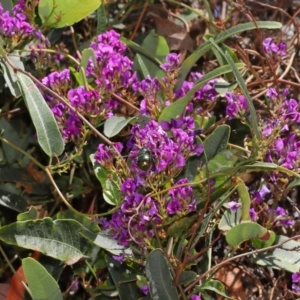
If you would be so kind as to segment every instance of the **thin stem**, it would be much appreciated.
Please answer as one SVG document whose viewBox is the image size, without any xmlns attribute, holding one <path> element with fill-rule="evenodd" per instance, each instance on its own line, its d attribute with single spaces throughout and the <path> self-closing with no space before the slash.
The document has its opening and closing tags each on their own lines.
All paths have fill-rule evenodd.
<svg viewBox="0 0 300 300">
<path fill-rule="evenodd" d="M 29 158 L 38 166 L 43 170 L 45 170 L 45 166 L 44 166 L 39 162 L 32 156 L 28 153 L 22 149 L 12 143 L 4 138 L 0 136 L 0 140 L 6 144 L 20 152 Z"/>
<path fill-rule="evenodd" d="M 8 265 L 16 277 L 22 284 L 27 292 L 28 292 L 31 297 L 32 297 L 31 291 L 30 290 L 17 272 L 12 265 L 10 261 L 6 255 L 6 254 L 3 249 L 0 243 L 0 251 Z"/>
</svg>

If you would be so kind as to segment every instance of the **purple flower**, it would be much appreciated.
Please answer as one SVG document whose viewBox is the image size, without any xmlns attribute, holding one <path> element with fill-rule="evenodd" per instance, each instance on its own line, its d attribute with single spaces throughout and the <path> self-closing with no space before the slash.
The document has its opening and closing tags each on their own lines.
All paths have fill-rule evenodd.
<svg viewBox="0 0 300 300">
<path fill-rule="evenodd" d="M 276 53 L 278 52 L 278 48 L 274 42 L 272 42 L 272 38 L 266 38 L 263 42 L 263 46 L 264 50 L 268 53 L 272 52 Z"/>
<path fill-rule="evenodd" d="M 296 272 L 292 274 L 292 282 L 295 283 L 300 283 L 300 272 L 298 272 L 300 271 Z"/>
<path fill-rule="evenodd" d="M 253 193 L 253 199 L 254 201 L 259 202 L 263 201 L 266 195 L 267 195 L 271 192 L 267 187 L 265 184 L 263 184 L 260 189 L 261 190 L 257 191 L 255 190 Z"/>
<path fill-rule="evenodd" d="M 148 295 L 149 293 L 149 287 L 146 283 L 146 285 L 140 287 L 140 290 L 144 293 L 142 294 Z"/>
<path fill-rule="evenodd" d="M 298 284 L 292 284 L 292 288 L 296 293 L 300 293 L 300 285 Z"/>
<path fill-rule="evenodd" d="M 70 82 L 70 70 L 68 69 L 66 69 L 60 72 L 58 77 L 60 78 L 58 79 L 64 82 Z"/>
<path fill-rule="evenodd" d="M 291 99 L 283 102 L 283 108 L 282 110 L 283 116 L 287 121 L 291 121 L 300 122 L 300 115 L 298 111 L 298 103 L 295 99 Z"/>
<path fill-rule="evenodd" d="M 249 214 L 252 221 L 256 222 L 258 218 L 258 216 L 254 209 L 255 208 L 251 208 L 249 211 Z"/>
<path fill-rule="evenodd" d="M 238 203 L 234 201 L 231 201 L 227 203 L 232 212 L 237 212 L 237 210 L 241 207 L 241 203 Z"/>
<path fill-rule="evenodd" d="M 285 216 L 286 214 L 286 213 L 285 209 L 279 206 L 278 205 L 274 211 L 275 214 L 279 216 Z"/>
<path fill-rule="evenodd" d="M 283 140 L 279 137 L 275 142 L 274 147 L 275 150 L 279 153 L 283 150 L 284 146 Z"/>
<path fill-rule="evenodd" d="M 201 300 L 201 297 L 198 295 L 191 295 L 190 300 Z"/>
<path fill-rule="evenodd" d="M 289 226 L 294 224 L 294 221 L 291 219 L 287 217 L 287 213 L 285 209 L 279 206 L 277 206 L 274 211 L 275 214 L 280 217 L 284 217 L 282 218 L 280 218 L 279 223 L 283 226 Z"/>
<path fill-rule="evenodd" d="M 246 98 L 242 95 L 237 95 L 233 93 L 227 92 L 225 95 L 225 97 L 227 101 L 228 104 L 226 108 L 226 113 L 228 116 L 229 120 L 239 116 L 245 115 L 245 114 L 248 109 L 248 104 Z"/>
<path fill-rule="evenodd" d="M 127 88 L 133 84 L 136 80 L 136 74 L 132 72 L 133 63 L 125 54 L 126 46 L 119 40 L 120 36 L 117 32 L 111 30 L 99 35 L 95 41 L 90 44 L 90 46 L 94 51 L 96 63 L 90 58 L 86 68 L 86 73 L 87 77 L 93 77 L 99 89 L 103 88 L 107 91 L 113 92 L 120 88 Z"/>
<path fill-rule="evenodd" d="M 234 118 L 238 115 L 238 107 L 237 103 L 232 101 L 228 101 L 228 104 L 226 108 L 226 115 L 227 115 L 229 120 L 233 119 Z"/>
<path fill-rule="evenodd" d="M 55 105 L 51 108 L 51 109 L 53 113 L 56 118 L 60 118 L 62 117 L 65 110 L 65 105 L 63 103 L 59 103 Z"/>
<path fill-rule="evenodd" d="M 112 258 L 117 261 L 121 264 L 124 262 L 125 258 L 125 254 L 123 253 L 122 253 L 118 255 L 112 255 Z"/>
<path fill-rule="evenodd" d="M 293 290 L 298 293 L 300 292 L 300 273 L 299 271 L 294 273 L 293 273 L 291 277 L 292 277 L 292 283 L 293 281 L 292 288 Z"/>
<path fill-rule="evenodd" d="M 264 127 L 262 132 L 264 137 L 266 137 L 270 136 L 273 130 L 273 129 L 272 125 L 268 124 Z"/>
<path fill-rule="evenodd" d="M 280 56 L 285 56 L 286 54 L 286 44 L 281 42 L 278 47 L 278 52 L 276 53 Z"/>
<path fill-rule="evenodd" d="M 182 210 L 182 208 L 181 204 L 178 200 L 174 199 L 170 201 L 167 206 L 167 212 L 171 215 L 175 214 L 179 214 Z"/>
<path fill-rule="evenodd" d="M 180 55 L 175 53 L 171 53 L 167 55 L 166 59 L 166 63 L 160 65 L 161 69 L 162 69 L 167 72 L 171 72 L 175 70 L 178 66 L 179 64 Z"/>
<path fill-rule="evenodd" d="M 71 294 L 77 292 L 79 288 L 80 283 L 77 278 L 76 279 L 72 281 L 70 288 L 70 290 Z"/>
<path fill-rule="evenodd" d="M 176 98 L 180 98 L 186 95 L 186 94 L 194 85 L 194 83 L 192 82 L 184 81 L 180 89 L 176 91 L 175 90 L 175 94 L 174 92 Z"/>
<path fill-rule="evenodd" d="M 266 96 L 271 99 L 274 100 L 276 100 L 278 96 L 278 94 L 275 88 L 272 87 L 268 89 L 266 93 Z"/>
<path fill-rule="evenodd" d="M 66 139 L 68 140 L 73 138 L 77 136 L 81 133 L 82 122 L 81 121 L 77 115 L 71 114 L 67 119 L 65 123 L 65 127 L 63 130 L 63 134 L 65 138 Z"/>
<path fill-rule="evenodd" d="M 97 150 L 97 151 L 94 156 L 94 159 L 100 164 L 105 164 L 105 162 L 111 159 L 111 152 L 109 148 L 105 145 L 103 144 L 99 144 Z"/>
</svg>

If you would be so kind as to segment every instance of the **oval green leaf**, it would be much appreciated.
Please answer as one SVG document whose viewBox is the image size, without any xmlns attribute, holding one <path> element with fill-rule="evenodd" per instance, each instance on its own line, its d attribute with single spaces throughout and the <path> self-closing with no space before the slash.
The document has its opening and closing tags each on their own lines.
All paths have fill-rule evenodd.
<svg viewBox="0 0 300 300">
<path fill-rule="evenodd" d="M 133 256 L 133 251 L 129 248 L 126 249 L 123 245 L 118 244 L 118 241 L 113 238 L 112 236 L 105 232 L 94 233 L 87 230 L 83 230 L 80 234 L 87 239 L 96 245 L 103 249 L 104 249 L 114 255 L 119 255 L 124 254 L 127 256 Z"/>
<path fill-rule="evenodd" d="M 272 250 L 252 255 L 252 260 L 256 263 L 260 265 L 274 268 L 279 269 L 283 269 L 289 272 L 293 273 L 299 271 L 300 267 L 300 253 L 299 251 L 300 247 L 300 243 L 296 241 L 292 240 L 285 242 L 289 238 L 285 236 L 280 235 L 275 238 L 274 245 L 279 244 L 283 244 Z"/>
<path fill-rule="evenodd" d="M 58 220 L 54 221 L 50 218 L 44 218 L 44 219 L 24 221 L 20 221 L 0 228 L 0 239 L 6 243 L 16 245 L 24 248 L 38 251 L 46 255 L 62 261 L 69 265 L 76 263 L 81 258 L 85 257 L 81 250 L 84 245 L 83 239 L 79 233 L 83 228 L 79 223 L 73 220 Z"/>
<path fill-rule="evenodd" d="M 152 30 L 147 36 L 143 42 L 141 47 L 147 49 L 147 51 L 151 53 L 158 61 L 164 62 L 166 57 L 169 53 L 170 51 L 167 42 L 165 38 L 156 34 L 154 30 Z M 165 73 L 159 66 L 146 56 L 145 56 L 141 53 L 140 57 L 138 58 L 142 59 L 143 63 L 145 67 L 149 72 L 150 77 L 152 78 L 156 77 L 161 78 L 166 75 L 165 74 Z M 137 57 L 135 57 L 134 62 L 134 70 L 139 71 L 137 67 L 138 66 L 140 65 L 140 61 L 137 60 Z"/>
<path fill-rule="evenodd" d="M 116 135 L 129 123 L 134 119 L 134 117 L 130 118 L 121 117 L 115 116 L 110 117 L 112 118 L 107 119 L 104 123 L 104 134 L 108 137 L 110 138 Z"/>
<path fill-rule="evenodd" d="M 52 300 L 63 300 L 62 294 L 59 287 L 57 283 L 54 279 L 41 264 L 34 259 L 29 257 L 22 260 L 23 269 L 33 300 L 39 300 L 43 299 Z"/>
<path fill-rule="evenodd" d="M 245 222 L 247 223 L 242 223 L 237 225 L 228 231 L 226 235 L 226 240 L 228 244 L 234 247 L 238 246 L 242 243 L 253 238 L 259 238 L 263 239 L 269 231 L 265 228 L 256 223 Z"/>
<path fill-rule="evenodd" d="M 63 139 L 53 114 L 36 85 L 34 83 L 28 76 L 22 73 L 18 72 L 16 75 L 18 79 L 18 82 L 35 128 L 36 129 L 37 137 L 39 143 L 41 147 L 47 155 L 51 157 L 61 155 L 64 149 L 64 144 Z"/>
<path fill-rule="evenodd" d="M 118 299 L 123 300 L 130 300 L 143 299 L 142 294 L 136 283 L 137 276 L 140 275 L 132 268 L 131 268 L 124 263 L 122 264 L 111 257 L 107 255 L 107 264 L 108 270 L 115 285 L 119 293 Z"/>
<path fill-rule="evenodd" d="M 58 28 L 71 25 L 81 20 L 89 15 L 93 12 L 100 6 L 103 1 L 101 0 L 91 0 L 87 1 L 75 0 L 66 0 L 62 1 L 48 0 L 40 0 L 38 7 L 38 12 L 40 17 L 46 26 Z"/>
<path fill-rule="evenodd" d="M 152 251 L 146 261 L 146 275 L 149 280 L 149 288 L 151 296 L 153 300 L 162 300 L 160 299 L 169 300 L 179 300 L 179 297 L 175 287 L 174 288 L 173 280 L 170 273 L 169 264 L 163 253 L 160 249 L 156 249 Z"/>
</svg>

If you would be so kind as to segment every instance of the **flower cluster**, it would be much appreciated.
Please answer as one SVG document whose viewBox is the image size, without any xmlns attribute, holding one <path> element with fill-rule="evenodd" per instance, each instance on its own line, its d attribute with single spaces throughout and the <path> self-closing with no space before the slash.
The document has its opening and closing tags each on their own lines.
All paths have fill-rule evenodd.
<svg viewBox="0 0 300 300">
<path fill-rule="evenodd" d="M 263 47 L 266 53 L 270 54 L 274 54 L 280 56 L 285 56 L 286 54 L 286 44 L 281 42 L 278 46 L 274 43 L 272 38 L 270 36 L 263 41 Z"/>
<path fill-rule="evenodd" d="M 74 109 L 86 117 L 92 124 L 97 125 L 105 119 L 113 115 L 119 104 L 118 100 L 115 99 L 110 95 L 120 89 L 128 88 L 136 79 L 135 73 L 131 72 L 132 62 L 125 55 L 126 46 L 119 40 L 119 34 L 112 30 L 99 35 L 96 41 L 91 43 L 90 47 L 94 52 L 95 60 L 89 59 L 86 70 L 86 76 L 91 79 L 94 79 L 95 84 L 94 88 L 87 89 L 83 86 L 76 87 L 70 89 L 70 71 L 66 69 L 60 72 L 53 72 L 44 78 L 41 82 L 67 100 Z M 46 93 L 45 97 L 59 123 L 66 140 L 70 140 L 79 136 L 82 130 L 82 123 L 78 117 L 69 109 L 67 109 L 64 103 L 58 102 L 50 95 Z"/>
<path fill-rule="evenodd" d="M 185 164 L 186 160 L 190 155 L 199 154 L 203 151 L 195 143 L 194 136 L 178 128 L 171 130 L 172 135 L 171 137 L 153 120 L 143 127 L 137 124 L 133 126 L 132 131 L 133 139 L 130 144 L 134 144 L 129 156 L 131 168 L 131 176 L 125 179 L 121 185 L 121 192 L 123 199 L 123 203 L 118 211 L 113 214 L 110 221 L 103 219 L 102 224 L 113 236 L 121 245 L 127 245 L 131 242 L 137 243 L 142 247 L 150 244 L 153 236 L 153 225 L 160 225 L 174 215 L 178 215 L 183 216 L 191 212 L 196 210 L 196 201 L 193 197 L 193 189 L 189 186 L 187 178 L 181 179 L 176 182 L 175 187 L 171 188 L 166 195 L 153 197 L 151 191 L 154 193 L 160 190 L 162 182 L 177 175 Z M 139 169 L 137 158 L 140 150 L 146 148 L 151 154 L 151 158 L 152 168 L 146 171 Z M 98 151 L 95 155 L 95 160 L 105 167 L 112 163 L 111 152 L 107 147 L 99 145 Z"/>
<path fill-rule="evenodd" d="M 201 145 L 195 145 L 195 137 L 181 128 L 171 128 L 172 137 L 171 139 L 159 124 L 152 119 L 143 129 L 137 124 L 132 127 L 132 134 L 134 141 L 134 147 L 130 153 L 130 157 L 133 161 L 132 167 L 136 172 L 140 173 L 137 163 L 136 156 L 137 158 L 140 148 L 147 148 L 151 153 L 153 158 L 155 174 L 168 170 L 168 176 L 177 174 L 177 173 L 185 164 L 186 160 L 190 155 L 194 154 L 200 155 L 203 150 Z M 189 118 L 184 118 L 184 121 L 188 122 Z"/>
<path fill-rule="evenodd" d="M 100 91 L 110 92 L 114 92 L 121 88 L 123 89 L 131 86 L 136 80 L 136 74 L 132 72 L 132 68 L 133 62 L 125 55 L 126 47 L 119 39 L 120 35 L 113 30 L 112 30 L 99 35 L 96 40 L 89 45 L 94 50 L 95 60 L 90 57 L 86 70 L 86 74 L 88 78 L 93 78 Z"/>
<path fill-rule="evenodd" d="M 300 141 L 298 134 L 293 132 L 289 133 L 289 126 L 300 122 L 300 117 L 299 106 L 298 102 L 294 99 L 289 99 L 281 100 L 276 90 L 273 88 L 268 90 L 268 97 L 275 101 L 277 100 L 280 107 L 278 111 L 279 118 L 272 120 L 266 120 L 262 132 L 265 137 L 273 140 L 266 152 L 266 161 L 275 163 L 289 169 L 297 169 L 300 167 L 298 166 Z M 284 97 L 288 94 L 285 90 L 282 96 Z"/>
<path fill-rule="evenodd" d="M 15 5 L 12 10 L 12 16 L 8 11 L 4 12 L 1 2 L 0 5 L 0 33 L 2 37 L 11 38 L 19 43 L 20 40 L 32 35 L 34 32 L 34 28 L 26 21 L 26 17 L 23 12 L 25 9 L 25 1 L 19 1 L 19 4 Z"/>
<path fill-rule="evenodd" d="M 237 95 L 234 93 L 227 92 L 225 95 L 225 97 L 227 101 L 226 113 L 228 117 L 229 121 L 230 120 L 234 118 L 243 118 L 248 110 L 248 104 L 246 98 L 242 95 Z"/>
<path fill-rule="evenodd" d="M 299 271 L 292 274 L 292 279 L 293 285 L 292 283 L 292 288 L 295 292 L 300 293 L 300 273 Z"/>
</svg>

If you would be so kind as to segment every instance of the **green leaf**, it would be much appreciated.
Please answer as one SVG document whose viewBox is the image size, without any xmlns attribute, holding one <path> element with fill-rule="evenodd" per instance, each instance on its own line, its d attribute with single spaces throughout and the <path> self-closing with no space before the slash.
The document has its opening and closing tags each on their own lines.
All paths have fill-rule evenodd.
<svg viewBox="0 0 300 300">
<path fill-rule="evenodd" d="M 222 296 L 227 298 L 228 299 L 233 300 L 235 299 L 230 297 L 226 294 L 226 290 L 225 287 L 223 283 L 217 280 L 208 280 L 210 281 L 206 281 L 199 289 L 201 291 L 205 290 L 212 291 Z"/>
<path fill-rule="evenodd" d="M 257 238 L 253 238 L 251 241 L 255 248 L 259 249 L 266 248 L 272 246 L 275 241 L 276 237 L 276 234 L 272 231 L 269 230 L 270 238 L 266 241 Z"/>
<path fill-rule="evenodd" d="M 97 65 L 94 50 L 92 48 L 87 48 L 82 51 L 82 55 L 80 63 L 81 67 L 86 71 L 86 69 L 89 59 L 91 58 L 94 65 L 95 67 L 96 63 Z"/>
<path fill-rule="evenodd" d="M 237 87 L 237 83 L 235 82 L 229 83 L 225 81 L 221 80 L 220 80 L 215 83 L 215 89 L 218 93 L 220 95 L 224 97 L 227 92 L 231 92 Z"/>
<path fill-rule="evenodd" d="M 145 56 L 151 60 L 154 64 L 158 66 L 162 64 L 162 62 L 158 59 L 147 49 L 132 41 L 125 38 L 126 37 L 121 37 L 120 40 L 125 44 L 136 52 Z"/>
<path fill-rule="evenodd" d="M 28 203 L 27 205 L 27 200 L 23 197 L 19 195 L 9 192 L 5 191 L 7 190 L 0 189 L 0 205 L 7 207 L 18 212 L 23 212 L 26 210 Z"/>
<path fill-rule="evenodd" d="M 249 222 L 245 222 L 237 225 L 228 231 L 226 235 L 226 240 L 228 244 L 234 247 L 238 246 L 242 243 L 253 238 L 259 238 L 263 240 L 266 240 L 270 238 L 270 234 L 269 234 L 267 229 L 256 223 Z"/>
<path fill-rule="evenodd" d="M 151 252 L 146 261 L 146 275 L 149 280 L 149 288 L 151 296 L 153 300 L 162 300 L 160 299 L 169 300 L 174 300 L 179 299 L 178 293 L 177 293 L 176 289 L 173 284 L 173 280 L 170 273 L 169 264 L 163 253 L 160 249 L 156 249 Z"/>
<path fill-rule="evenodd" d="M 78 71 L 74 68 L 73 67 L 69 67 L 71 75 L 72 75 L 78 84 L 79 85 L 84 85 L 85 83 L 84 75 L 82 71 L 82 69 L 81 67 L 79 71 Z"/>
<path fill-rule="evenodd" d="M 207 162 L 212 159 L 215 155 L 224 150 L 228 147 L 227 146 L 230 134 L 230 127 L 227 125 L 220 125 L 214 130 L 212 134 L 207 137 L 203 143 L 204 148 L 205 156 L 203 154 L 203 159 Z"/>
<path fill-rule="evenodd" d="M 257 118 L 256 111 L 253 104 L 251 97 L 247 89 L 247 87 L 244 80 L 242 76 L 236 67 L 235 64 L 234 60 L 233 60 L 228 52 L 224 53 L 222 50 L 213 39 L 209 39 L 209 40 L 213 45 L 216 50 L 218 50 L 221 55 L 225 58 L 232 69 L 234 75 L 246 99 L 250 112 L 250 122 L 255 135 L 258 137 L 262 136 L 261 135 L 260 131 L 259 131 Z"/>
<path fill-rule="evenodd" d="M 278 22 L 266 21 L 258 21 L 256 22 L 251 22 L 237 25 L 217 35 L 214 39 L 216 43 L 220 43 L 228 38 L 245 31 L 259 28 L 276 29 L 281 28 L 282 24 Z M 199 47 L 185 60 L 181 66 L 177 84 L 175 89 L 179 89 L 188 74 L 192 68 L 202 55 L 211 49 L 212 45 L 210 42 L 205 42 Z"/>
<path fill-rule="evenodd" d="M 197 123 L 197 128 L 202 128 L 203 131 L 205 131 L 209 129 L 216 121 L 216 116 L 207 117 L 198 115 L 194 117 L 195 121 L 196 125 Z"/>
<path fill-rule="evenodd" d="M 97 35 L 98 35 L 106 31 L 106 29 L 108 22 L 106 15 L 105 6 L 104 2 L 102 2 L 97 10 Z"/>
<path fill-rule="evenodd" d="M 45 101 L 42 95 L 39 90 L 34 83 L 29 77 L 22 73 L 18 72 L 16 75 L 25 101 L 34 125 L 37 133 L 37 138 L 39 143 L 41 147 L 47 155 L 51 157 L 61 155 L 64 149 L 64 144 L 63 139 L 53 114 L 51 110 Z"/>
<path fill-rule="evenodd" d="M 208 163 L 207 168 L 209 174 L 220 173 L 233 167 L 237 159 L 230 150 L 223 150 L 215 155 Z M 206 172 L 206 168 L 205 168 L 201 171 Z"/>
<path fill-rule="evenodd" d="M 134 300 L 141 299 L 142 295 L 141 291 L 135 283 L 137 275 L 134 271 L 125 264 L 121 264 L 109 256 L 107 256 L 107 262 L 108 270 L 110 274 L 119 293 L 119 298 L 117 299 L 124 300 Z"/>
<path fill-rule="evenodd" d="M 287 189 L 292 189 L 300 185 L 300 179 L 298 178 L 296 179 L 295 179 L 288 185 Z"/>
<path fill-rule="evenodd" d="M 261 137 L 261 134 L 258 126 L 258 122 L 257 118 L 256 111 L 244 80 L 242 76 L 236 67 L 232 59 L 228 53 L 224 53 L 227 60 L 233 71 L 233 73 L 247 101 L 248 106 L 250 111 L 250 122 L 252 126 L 251 127 L 255 135 L 259 138 Z"/>
<path fill-rule="evenodd" d="M 20 213 L 17 217 L 17 221 L 22 221 L 33 220 L 37 219 L 38 213 L 35 207 L 34 206 L 30 206 L 30 209 L 26 212 Z"/>
<path fill-rule="evenodd" d="M 125 249 L 125 247 L 121 245 L 119 245 L 117 240 L 115 240 L 112 236 L 105 232 L 94 233 L 86 230 L 79 233 L 82 235 L 82 236 L 101 248 L 104 249 L 114 255 L 119 255 L 124 254 L 127 256 L 132 256 L 133 254 L 132 250 L 129 248 Z"/>
<path fill-rule="evenodd" d="M 226 73 L 231 72 L 231 68 L 227 65 L 215 69 L 212 71 L 206 74 L 199 80 L 196 83 L 191 90 L 188 91 L 184 97 L 180 98 L 170 105 L 164 108 L 158 120 L 159 122 L 164 121 L 165 121 L 169 122 L 172 118 L 175 119 L 182 115 L 182 114 L 186 109 L 186 107 L 193 96 L 197 90 L 198 90 L 208 81 Z M 241 68 L 245 65 L 242 63 L 238 63 L 236 68 Z"/>
<path fill-rule="evenodd" d="M 177 220 L 171 224 L 167 231 L 167 235 L 171 237 L 177 237 L 182 236 L 185 231 L 194 223 L 198 216 L 196 215 L 192 216 L 190 216 L 182 218 L 179 220 Z"/>
<path fill-rule="evenodd" d="M 167 42 L 165 38 L 156 34 L 154 30 L 151 30 L 150 32 L 144 40 L 141 47 L 145 49 L 149 52 L 159 61 L 164 62 L 166 57 L 170 52 Z M 166 75 L 165 74 L 165 73 L 159 66 L 146 56 L 144 56 L 141 52 L 142 59 L 144 64 L 149 72 L 150 77 L 152 78 L 157 77 L 157 78 L 161 78 Z M 140 71 L 136 68 L 137 66 L 138 62 L 136 56 L 134 59 L 134 69 L 138 71 Z"/>
<path fill-rule="evenodd" d="M 226 231 L 230 230 L 230 229 L 239 224 L 240 224 L 241 216 L 241 209 L 238 209 L 237 212 L 233 212 L 231 209 L 227 209 L 222 216 L 222 217 L 218 225 L 219 230 Z"/>
<path fill-rule="evenodd" d="M 196 279 L 197 275 L 198 274 L 192 271 L 183 271 L 180 276 L 179 280 L 179 284 L 187 285 L 189 284 Z"/>
<path fill-rule="evenodd" d="M 76 263 L 81 258 L 85 257 L 80 249 L 84 246 L 83 242 L 84 242 L 79 233 L 83 228 L 79 223 L 73 220 L 58 220 L 54 221 L 50 218 L 44 218 L 44 219 L 24 221 L 21 221 L 4 226 L 0 228 L 0 239 L 6 243 L 16 245 L 23 248 L 35 250 L 49 256 L 60 260 L 69 265 Z"/>
<path fill-rule="evenodd" d="M 136 57 L 136 68 L 139 67 L 139 71 L 140 69 L 142 76 L 143 74 L 143 78 L 145 78 L 150 74 L 149 70 L 148 70 L 146 65 L 143 60 L 143 57 L 141 55 L 137 54 L 136 53 L 135 59 Z"/>
<path fill-rule="evenodd" d="M 29 257 L 22 260 L 23 270 L 30 290 L 32 295 L 32 299 L 35 300 L 47 299 L 48 300 L 58 300 L 63 299 L 62 294 L 59 287 L 57 283 L 54 279 L 41 264 L 32 258 Z"/>
<path fill-rule="evenodd" d="M 71 25 L 81 20 L 89 15 L 97 9 L 103 1 L 101 0 L 91 0 L 87 1 L 75 0 L 66 0 L 62 1 L 50 0 L 40 0 L 38 7 L 38 11 L 39 15 L 43 22 L 43 25 L 46 26 L 58 28 Z"/>
<path fill-rule="evenodd" d="M 17 147 L 25 151 L 27 150 L 29 144 L 33 142 L 32 140 L 32 136 L 34 133 L 32 126 L 25 127 L 24 118 L 20 118 L 16 117 L 9 120 L 2 118 L 0 120 L 0 127 L 3 132 L 1 136 Z M 24 155 L 10 145 L 2 142 L 3 151 L 7 160 L 8 165 L 12 165 L 14 163 L 18 160 L 23 160 Z M 10 174 L 16 172 L 13 169 Z M 24 180 L 24 174 L 23 178 Z M 24 169 L 23 172 L 24 173 Z"/>
<path fill-rule="evenodd" d="M 74 198 L 85 193 L 87 189 L 84 182 L 81 178 L 75 176 L 72 178 L 72 182 L 70 184 L 70 175 L 61 175 L 57 178 L 56 183 L 60 190 L 65 191 L 67 190 L 68 192 L 68 197 L 73 198 Z"/>
<path fill-rule="evenodd" d="M 121 195 L 119 187 L 116 183 L 120 183 L 120 179 L 116 173 L 117 172 L 111 172 L 104 168 L 100 165 L 95 162 L 94 155 L 91 155 L 90 158 L 92 162 L 94 169 L 95 174 L 99 181 L 100 181 L 103 191 L 103 195 L 104 199 L 107 203 L 111 205 L 115 205 L 121 201 Z"/>
<path fill-rule="evenodd" d="M 2 5 L 4 11 L 11 11 L 13 7 L 13 4 L 11 0 L 2 0 L 0 1 Z"/>
<path fill-rule="evenodd" d="M 251 219 L 249 211 L 250 209 L 251 201 L 249 193 L 247 188 L 244 182 L 238 177 L 237 177 L 235 181 L 237 182 L 237 190 L 242 204 L 242 208 L 241 220 L 244 221 L 250 221 Z"/>
<path fill-rule="evenodd" d="M 100 231 L 100 229 L 98 225 L 89 218 L 72 210 L 68 209 L 67 210 L 58 212 L 56 216 L 58 220 L 59 219 L 68 219 L 77 221 L 79 223 L 88 230 L 96 233 Z"/>
<path fill-rule="evenodd" d="M 216 155 L 220 152 L 226 149 L 230 134 L 230 127 L 227 125 L 221 125 L 214 130 L 211 135 L 206 138 L 203 143 L 204 153 L 200 156 L 194 156 L 188 159 L 185 169 L 185 177 L 189 179 L 189 181 L 194 181 L 195 176 L 199 173 L 199 168 L 205 164 L 209 161 Z"/>
<path fill-rule="evenodd" d="M 259 265 L 264 266 L 270 267 L 282 270 L 282 269 L 292 273 L 299 271 L 300 265 L 300 253 L 299 251 L 300 247 L 300 243 L 293 240 L 291 240 L 272 250 L 252 255 L 251 257 L 254 262 Z M 275 240 L 274 245 L 279 244 L 289 239 L 286 236 L 278 235 Z"/>
<path fill-rule="evenodd" d="M 7 85 L 10 90 L 11 94 L 16 98 L 17 98 L 21 95 L 21 91 L 17 82 L 17 78 L 16 78 L 14 69 L 5 61 L 1 62 L 0 61 L 1 68 L 2 66 L 3 74 L 4 78 Z M 20 70 L 25 70 L 23 62 L 22 62 L 19 54 L 15 51 L 13 51 L 8 57 L 11 63 L 17 68 L 22 69 Z"/>
<path fill-rule="evenodd" d="M 116 116 L 112 116 L 112 117 L 107 119 L 104 123 L 104 134 L 108 137 L 110 138 L 116 135 L 134 119 L 134 117 L 130 118 L 120 117 Z"/>
</svg>

